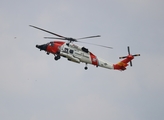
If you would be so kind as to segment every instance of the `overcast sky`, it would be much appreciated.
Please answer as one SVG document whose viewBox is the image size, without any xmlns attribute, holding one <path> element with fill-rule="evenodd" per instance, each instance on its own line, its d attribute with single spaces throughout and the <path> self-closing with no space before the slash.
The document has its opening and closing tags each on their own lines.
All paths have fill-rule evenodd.
<svg viewBox="0 0 164 120">
<path fill-rule="evenodd" d="M 164 120 L 164 114 L 164 52 L 164 0 L 73 0 L 15 0 L 11 1 L 5 0 L 1 0 L 0 3 L 0 80 L 0 119 L 3 120 Z M 34 25 L 68 37 L 78 38 L 93 35 L 101 35 L 101 38 L 88 39 L 83 41 L 114 47 L 114 49 L 107 49 L 94 46 L 76 43 L 75 44 L 86 47 L 95 54 L 113 63 L 117 63 L 119 61 L 118 57 L 127 54 L 127 46 L 130 46 L 132 54 L 139 53 L 142 55 L 133 60 L 133 67 L 128 67 L 126 71 L 121 72 L 102 68 L 97 68 L 90 65 L 87 71 L 84 70 L 85 64 L 78 64 L 70 62 L 63 58 L 56 62 L 53 55 L 46 55 L 46 53 L 38 50 L 35 46 L 37 44 L 43 44 L 50 41 L 42 37 L 53 36 L 28 26 Z"/>
</svg>

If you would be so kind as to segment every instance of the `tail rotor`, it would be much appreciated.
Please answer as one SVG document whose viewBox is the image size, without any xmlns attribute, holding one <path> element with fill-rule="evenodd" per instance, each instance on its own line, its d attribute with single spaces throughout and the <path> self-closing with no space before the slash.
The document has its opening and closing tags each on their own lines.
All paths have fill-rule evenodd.
<svg viewBox="0 0 164 120">
<path fill-rule="evenodd" d="M 137 54 L 131 55 L 130 51 L 130 47 L 128 46 L 127 48 L 128 52 L 128 56 L 119 57 L 119 59 L 123 59 L 129 57 L 129 58 L 133 58 L 137 56 L 140 56 L 140 54 Z M 132 61 L 130 61 L 130 66 L 132 66 Z"/>
</svg>

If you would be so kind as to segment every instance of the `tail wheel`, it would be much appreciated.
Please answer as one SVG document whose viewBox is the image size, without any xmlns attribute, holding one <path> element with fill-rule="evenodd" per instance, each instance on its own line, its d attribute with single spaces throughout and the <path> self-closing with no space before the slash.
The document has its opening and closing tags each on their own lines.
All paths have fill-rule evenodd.
<svg viewBox="0 0 164 120">
<path fill-rule="evenodd" d="M 87 64 L 86 62 L 86 66 L 84 68 L 86 71 L 88 69 Z"/>
<path fill-rule="evenodd" d="M 87 70 L 89 68 L 87 66 L 83 69 Z"/>
</svg>

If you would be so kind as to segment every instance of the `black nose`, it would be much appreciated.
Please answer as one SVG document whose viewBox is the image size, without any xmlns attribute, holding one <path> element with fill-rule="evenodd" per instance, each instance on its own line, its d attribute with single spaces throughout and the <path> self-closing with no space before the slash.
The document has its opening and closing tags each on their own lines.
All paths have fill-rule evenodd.
<svg viewBox="0 0 164 120">
<path fill-rule="evenodd" d="M 42 44 L 44 45 L 36 45 L 37 48 L 41 50 L 45 50 L 46 52 L 47 48 L 47 44 Z"/>
</svg>

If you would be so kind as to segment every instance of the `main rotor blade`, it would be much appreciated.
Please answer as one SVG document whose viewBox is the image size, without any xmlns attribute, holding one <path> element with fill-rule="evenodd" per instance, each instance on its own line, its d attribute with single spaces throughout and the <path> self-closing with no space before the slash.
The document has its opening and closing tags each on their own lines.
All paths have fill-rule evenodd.
<svg viewBox="0 0 164 120">
<path fill-rule="evenodd" d="M 43 37 L 46 39 L 55 39 L 64 40 L 68 40 L 66 38 L 62 38 L 50 37 Z"/>
<path fill-rule="evenodd" d="M 102 45 L 91 43 L 79 41 L 76 42 L 78 42 L 88 44 L 97 46 L 107 48 L 114 49 L 111 47 Z"/>
<path fill-rule="evenodd" d="M 73 38 L 68 38 L 64 37 L 66 38 L 62 38 L 50 37 L 45 37 L 43 38 L 50 39 L 54 39 L 67 40 L 75 42 L 80 42 L 78 40 L 91 38 L 100 37 L 100 35 L 96 35 L 98 36 L 92 36 L 80 38 L 75 39 Z"/>
<path fill-rule="evenodd" d="M 101 37 L 100 35 L 95 35 L 97 36 L 92 36 L 80 38 L 75 39 L 77 40 L 86 39 L 90 38 Z"/>
<path fill-rule="evenodd" d="M 29 26 L 40 30 L 51 34 L 59 37 L 65 38 L 67 37 L 62 36 L 52 32 L 46 30 L 35 26 L 29 25 Z"/>
</svg>

